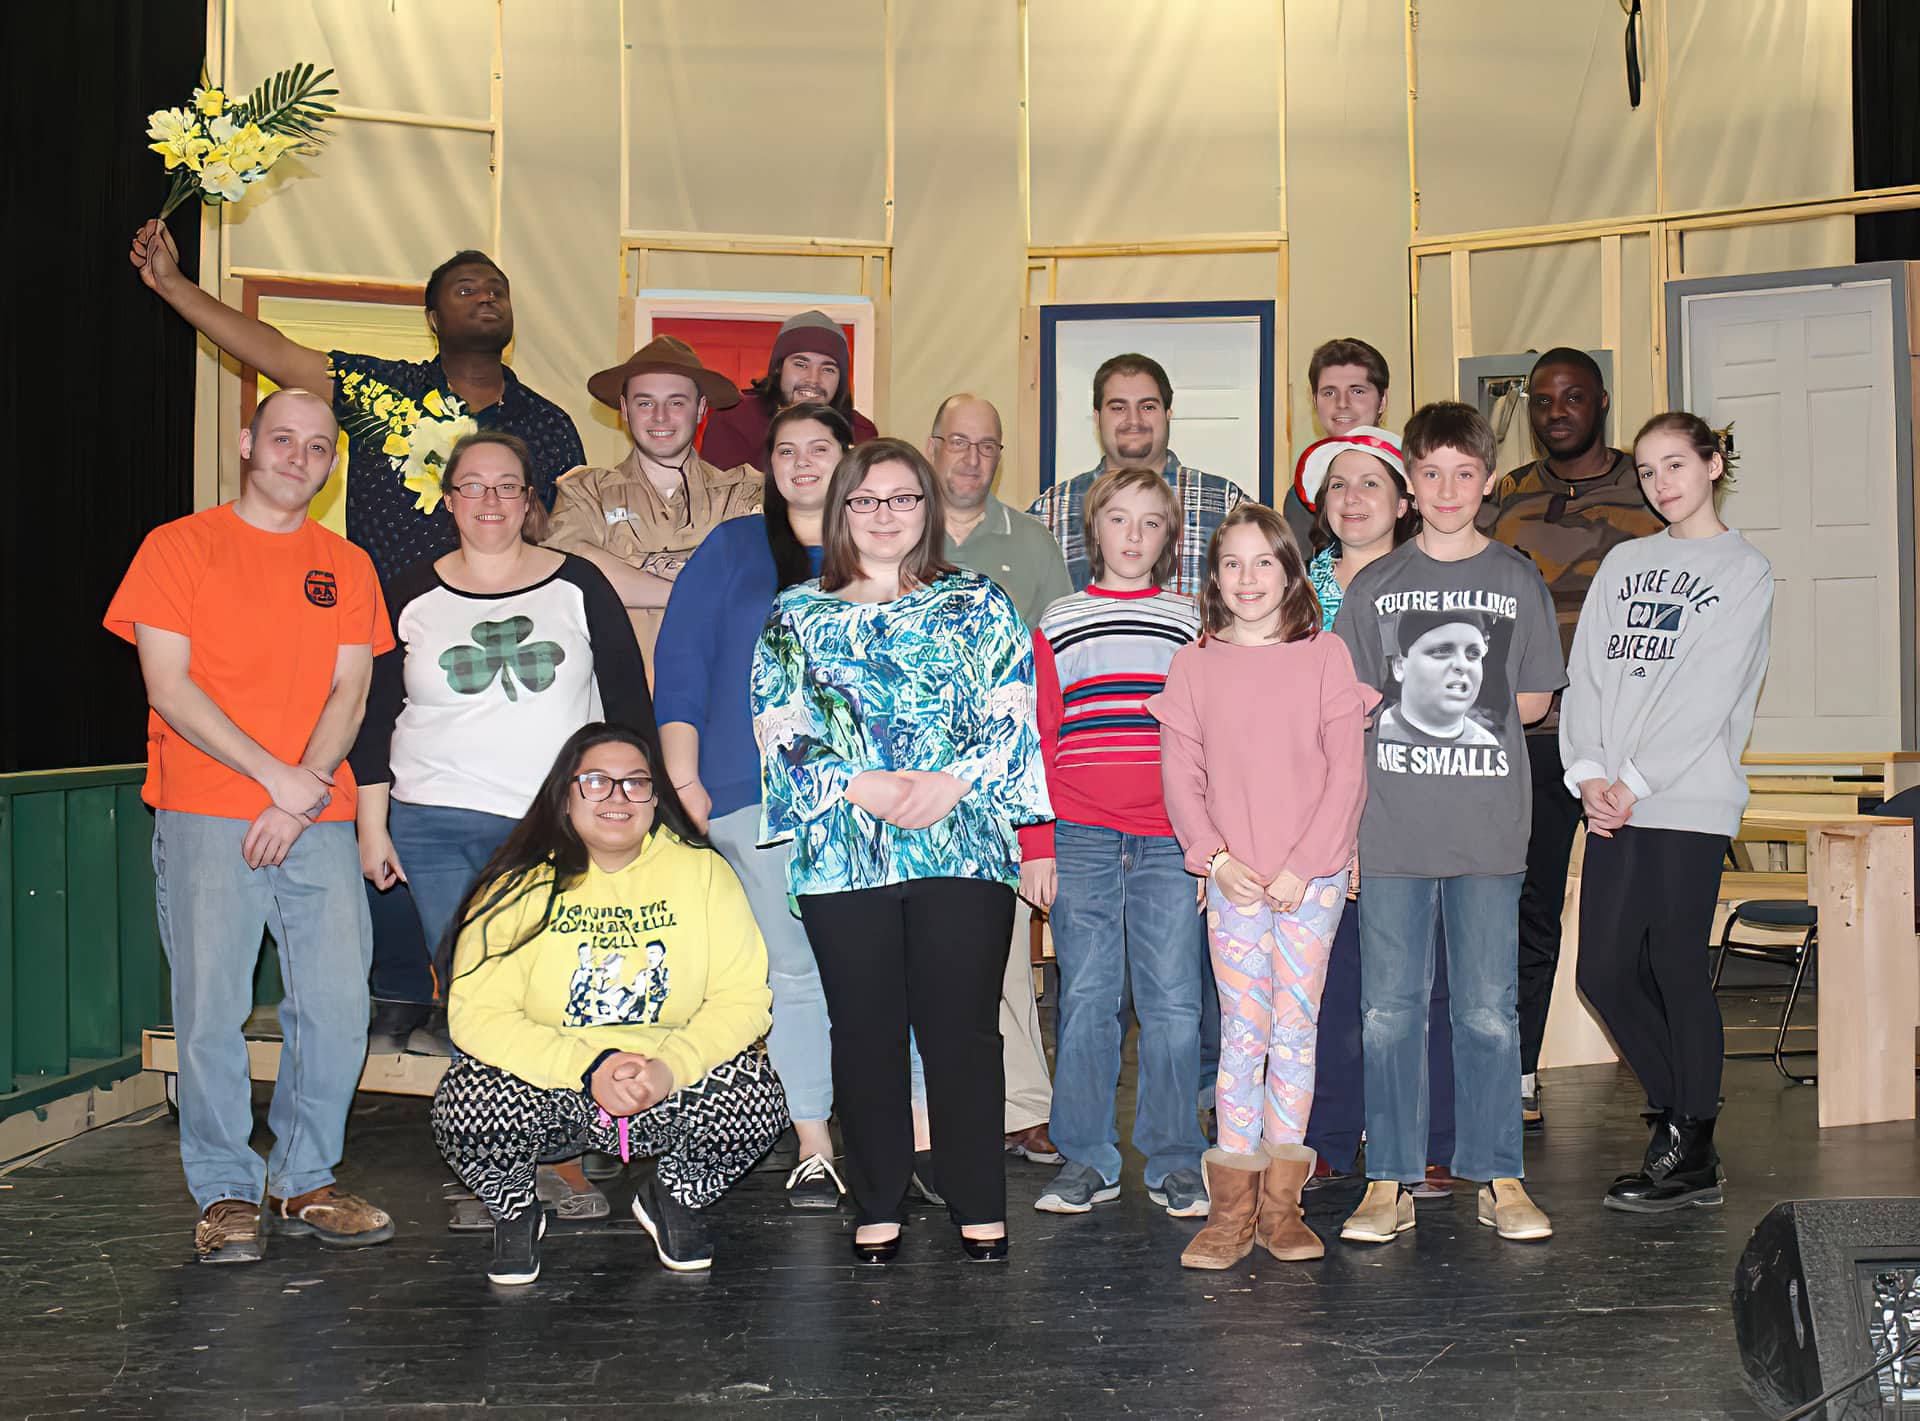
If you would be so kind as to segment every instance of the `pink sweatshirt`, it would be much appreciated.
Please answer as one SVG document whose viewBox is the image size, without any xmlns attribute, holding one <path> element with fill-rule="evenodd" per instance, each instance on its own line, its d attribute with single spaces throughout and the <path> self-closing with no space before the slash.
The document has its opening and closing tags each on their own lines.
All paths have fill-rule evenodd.
<svg viewBox="0 0 1920 1421">
<path fill-rule="evenodd" d="M 1289 643 L 1247 648 L 1210 637 L 1175 654 L 1164 690 L 1145 703 L 1162 728 L 1161 755 L 1166 807 L 1189 869 L 1199 875 L 1221 847 L 1268 880 L 1285 869 L 1307 880 L 1336 874 L 1347 865 L 1354 851 L 1365 789 L 1364 718 L 1381 696 L 1357 680 L 1350 655 L 1340 638 L 1323 633 Z"/>
</svg>

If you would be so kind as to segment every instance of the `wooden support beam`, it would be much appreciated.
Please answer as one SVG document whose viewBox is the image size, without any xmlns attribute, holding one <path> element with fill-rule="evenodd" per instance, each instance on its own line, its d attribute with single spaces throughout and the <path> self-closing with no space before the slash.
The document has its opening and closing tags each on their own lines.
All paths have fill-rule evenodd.
<svg viewBox="0 0 1920 1421">
<path fill-rule="evenodd" d="M 1809 890 L 1818 912 L 1819 1125 L 1826 1127 L 1915 1119 L 1915 1030 L 1920 1027 L 1920 946 L 1915 945 L 1913 821 L 1891 818 L 1822 826 L 1808 831 Z"/>
</svg>

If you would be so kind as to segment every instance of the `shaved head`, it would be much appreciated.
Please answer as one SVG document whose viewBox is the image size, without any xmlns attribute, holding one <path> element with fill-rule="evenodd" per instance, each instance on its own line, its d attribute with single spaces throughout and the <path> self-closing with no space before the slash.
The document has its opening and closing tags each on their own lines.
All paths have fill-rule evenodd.
<svg viewBox="0 0 1920 1421">
<path fill-rule="evenodd" d="M 307 390 L 296 388 L 285 388 L 272 391 L 260 402 L 248 426 L 251 437 L 257 441 L 262 430 L 268 427 L 269 412 L 277 403 L 306 401 L 317 405 L 332 423 L 337 435 L 338 423 L 330 402 Z"/>
</svg>

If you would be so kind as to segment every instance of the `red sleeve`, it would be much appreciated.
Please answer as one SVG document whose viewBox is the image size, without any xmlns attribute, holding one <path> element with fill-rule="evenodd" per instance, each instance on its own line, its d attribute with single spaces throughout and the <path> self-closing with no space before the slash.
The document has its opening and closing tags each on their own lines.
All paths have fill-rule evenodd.
<svg viewBox="0 0 1920 1421">
<path fill-rule="evenodd" d="M 879 437 L 877 426 L 865 415 L 855 411 L 853 421 L 853 436 L 856 444 L 863 443 Z"/>
<path fill-rule="evenodd" d="M 340 646 L 370 645 L 375 656 L 391 651 L 397 645 L 381 587 L 369 557 L 357 546 L 349 544 L 350 553 L 342 563 L 342 592 L 340 606 Z"/>
<path fill-rule="evenodd" d="M 719 469 L 726 470 L 745 464 L 758 468 L 766 458 L 763 450 L 749 448 L 746 440 L 740 432 L 729 411 L 714 411 L 710 417 L 700 445 L 700 456 L 708 463 Z M 744 394 L 742 400 L 757 399 L 756 395 Z"/>
<path fill-rule="evenodd" d="M 1056 790 L 1055 761 L 1064 708 L 1057 667 L 1050 644 L 1039 630 L 1032 632 L 1034 657 L 1037 719 L 1043 763 L 1051 792 Z M 1018 828 L 1022 861 L 1050 859 L 1055 856 L 1054 821 L 1045 821 Z"/>
<path fill-rule="evenodd" d="M 192 608 L 199 571 L 205 567 L 205 539 L 197 536 L 189 520 L 180 520 L 152 530 L 143 541 L 107 608 L 103 621 L 107 630 L 129 642 L 135 641 L 135 626 L 141 624 L 187 636 L 192 634 Z"/>
<path fill-rule="evenodd" d="M 1340 639 L 1324 635 L 1315 638 L 1328 648 L 1321 667 L 1318 711 L 1326 770 L 1321 797 L 1286 866 L 1304 881 L 1336 872 L 1353 853 L 1366 793 L 1365 727 L 1367 713 L 1381 700 L 1379 693 L 1359 683 L 1349 651 Z"/>
</svg>

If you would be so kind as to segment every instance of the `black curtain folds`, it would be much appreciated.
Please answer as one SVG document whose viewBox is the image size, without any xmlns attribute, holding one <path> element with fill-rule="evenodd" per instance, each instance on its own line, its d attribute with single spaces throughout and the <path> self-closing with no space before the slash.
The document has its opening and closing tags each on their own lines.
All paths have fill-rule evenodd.
<svg viewBox="0 0 1920 1421">
<path fill-rule="evenodd" d="M 205 0 L 64 0 L 58 3 L 0 3 L 0 65 L 5 75 L 7 224 L 14 256 L 0 335 L 0 427 L 10 452 L 0 550 L 6 593 L 0 615 L 8 654 L 0 674 L 0 772 L 143 760 L 145 701 L 133 650 L 100 626 L 106 604 L 146 531 L 192 510 L 195 336 L 139 280 L 126 259 L 131 236 L 141 221 L 156 214 L 168 188 L 160 158 L 146 150 L 146 113 L 188 103 L 204 58 Z M 198 270 L 198 223 L 189 207 L 172 220 L 185 271 Z"/>
<path fill-rule="evenodd" d="M 1913 0 L 1853 0 L 1853 56 L 1854 178 L 1856 189 L 1864 190 L 1920 183 L 1920 5 Z M 1856 262 L 1920 259 L 1920 210 L 1856 217 Z"/>
</svg>

